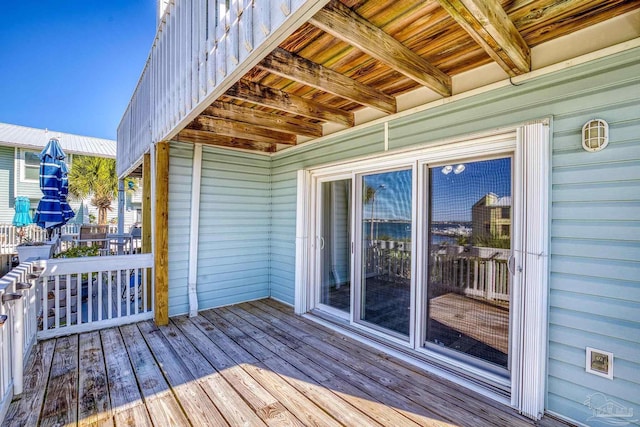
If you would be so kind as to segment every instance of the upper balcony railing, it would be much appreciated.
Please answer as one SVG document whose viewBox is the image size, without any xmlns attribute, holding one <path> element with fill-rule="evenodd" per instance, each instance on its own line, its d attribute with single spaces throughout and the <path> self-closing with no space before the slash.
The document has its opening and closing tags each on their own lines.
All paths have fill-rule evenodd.
<svg viewBox="0 0 640 427">
<path fill-rule="evenodd" d="M 190 122 L 208 104 L 217 98 L 281 41 L 296 29 L 325 4 L 328 0 L 175 0 L 170 3 L 158 29 L 154 43 L 137 86 L 118 128 L 117 174 L 121 176 L 128 172 L 153 143 L 174 137 L 177 130 Z"/>
</svg>

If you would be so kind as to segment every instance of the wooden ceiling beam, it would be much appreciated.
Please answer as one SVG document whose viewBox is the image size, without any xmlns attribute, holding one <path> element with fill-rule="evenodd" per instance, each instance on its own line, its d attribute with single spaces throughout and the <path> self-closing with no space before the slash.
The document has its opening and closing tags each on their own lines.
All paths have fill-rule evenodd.
<svg viewBox="0 0 640 427">
<path fill-rule="evenodd" d="M 353 113 L 345 111 L 307 99 L 276 89 L 246 80 L 242 79 L 228 90 L 225 95 L 231 98 L 252 103 L 290 113 L 318 120 L 327 121 L 340 124 L 349 127 L 354 127 L 354 117 Z"/>
<path fill-rule="evenodd" d="M 213 117 L 200 115 L 188 127 L 194 130 L 202 130 L 214 133 L 219 135 L 259 142 L 293 145 L 297 143 L 296 135 L 271 130 L 245 123 Z"/>
<path fill-rule="evenodd" d="M 277 48 L 259 63 L 256 67 L 280 76 L 352 101 L 387 113 L 397 113 L 397 107 L 395 98 L 386 94 L 379 90 L 361 83 L 337 72 L 289 52 L 281 48 Z"/>
<path fill-rule="evenodd" d="M 238 138 L 234 138 L 225 136 L 202 130 L 197 130 L 185 128 L 177 135 L 176 140 L 179 141 L 191 143 L 200 143 L 208 145 L 237 148 L 255 151 L 268 152 L 275 152 L 276 145 L 271 143 L 264 143 Z"/>
<path fill-rule="evenodd" d="M 460 26 L 466 30 L 469 34 L 489 55 L 495 61 L 511 76 L 522 74 L 530 71 L 531 67 L 530 49 L 521 35 L 500 4 L 498 0 L 436 0 L 445 9 Z"/>
<path fill-rule="evenodd" d="M 323 135 L 322 126 L 296 117 L 286 116 L 230 103 L 216 101 L 204 110 L 202 115 L 215 117 L 247 123 L 264 128 L 282 132 L 313 137 L 320 137 Z"/>
<path fill-rule="evenodd" d="M 443 96 L 450 96 L 452 92 L 451 78 L 397 40 L 350 9 L 337 0 L 332 0 L 314 16 L 308 22 L 327 33 L 355 47 L 387 65 L 398 72 Z"/>
</svg>

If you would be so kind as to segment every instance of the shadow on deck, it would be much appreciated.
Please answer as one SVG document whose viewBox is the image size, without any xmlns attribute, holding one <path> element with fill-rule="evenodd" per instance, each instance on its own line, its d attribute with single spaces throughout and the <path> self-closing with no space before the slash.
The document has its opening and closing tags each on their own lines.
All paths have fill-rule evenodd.
<svg viewBox="0 0 640 427">
<path fill-rule="evenodd" d="M 157 425 L 234 425 L 411 426 L 497 426 L 566 425 L 548 418 L 536 423 L 485 397 L 432 375 L 306 319 L 294 315 L 291 308 L 270 299 L 200 312 L 196 318 L 174 317 L 168 326 L 157 328 L 151 321 L 39 342 L 35 347 L 28 362 L 23 395 L 12 403 L 3 425 L 120 425 L 134 426 Z"/>
</svg>

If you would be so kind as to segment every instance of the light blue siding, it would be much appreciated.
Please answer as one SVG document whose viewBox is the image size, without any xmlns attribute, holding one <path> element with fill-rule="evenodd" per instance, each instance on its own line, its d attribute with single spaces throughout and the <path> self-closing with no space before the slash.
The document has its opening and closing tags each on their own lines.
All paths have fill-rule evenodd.
<svg viewBox="0 0 640 427">
<path fill-rule="evenodd" d="M 227 305 L 243 301 L 267 297 L 269 293 L 270 231 L 271 206 L 270 195 L 270 158 L 266 156 L 236 152 L 209 147 L 203 147 L 202 173 L 198 259 L 198 302 L 201 309 Z"/>
<path fill-rule="evenodd" d="M 553 116 L 552 154 L 551 237 L 549 308 L 549 349 L 547 391 L 547 410 L 586 424 L 592 412 L 584 403 L 591 394 L 598 392 L 640 414 L 640 230 L 640 50 L 636 49 L 526 82 L 519 86 L 510 86 L 389 121 L 389 148 L 394 149 L 435 143 L 443 139 L 519 124 L 539 118 Z M 294 301 L 296 170 L 383 152 L 382 126 L 373 126 L 295 151 L 274 155 L 272 165 L 271 296 L 289 303 Z M 605 119 L 610 125 L 610 145 L 601 153 L 589 153 L 582 151 L 580 137 L 582 124 L 594 117 Z M 587 346 L 614 352 L 614 381 L 585 373 L 585 350 Z"/>
<path fill-rule="evenodd" d="M 15 197 L 14 192 L 14 181 L 15 177 L 14 170 L 14 147 L 0 147 L 0 223 L 8 224 L 12 222 L 14 209 L 14 201 Z"/>
<path fill-rule="evenodd" d="M 169 314 L 172 316 L 188 312 L 188 296 L 187 292 L 189 253 L 190 214 L 193 155 L 193 146 L 188 144 L 171 143 L 170 148 L 169 179 L 169 213 L 168 217 L 169 227 L 168 231 L 169 245 Z"/>
</svg>

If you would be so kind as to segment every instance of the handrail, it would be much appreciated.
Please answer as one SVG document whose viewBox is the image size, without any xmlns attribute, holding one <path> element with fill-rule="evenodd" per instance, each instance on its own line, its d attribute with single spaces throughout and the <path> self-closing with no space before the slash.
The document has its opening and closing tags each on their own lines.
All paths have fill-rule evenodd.
<svg viewBox="0 0 640 427">
<path fill-rule="evenodd" d="M 98 264 L 95 257 L 47 260 L 43 262 L 44 268 L 42 272 L 38 298 L 38 338 L 47 338 L 99 329 L 153 318 L 153 285 L 149 271 L 153 265 L 153 254 L 138 254 L 136 255 L 108 256 L 100 257 Z"/>
<path fill-rule="evenodd" d="M 28 241 L 46 241 L 46 230 L 34 224 L 23 227 L 17 227 L 11 224 L 0 224 L 0 254 L 16 254 L 16 248 L 20 243 Z M 78 234 L 80 225 L 78 224 L 66 224 L 61 227 L 61 234 Z M 117 233 L 117 225 L 113 224 L 108 224 L 108 233 Z"/>
</svg>

